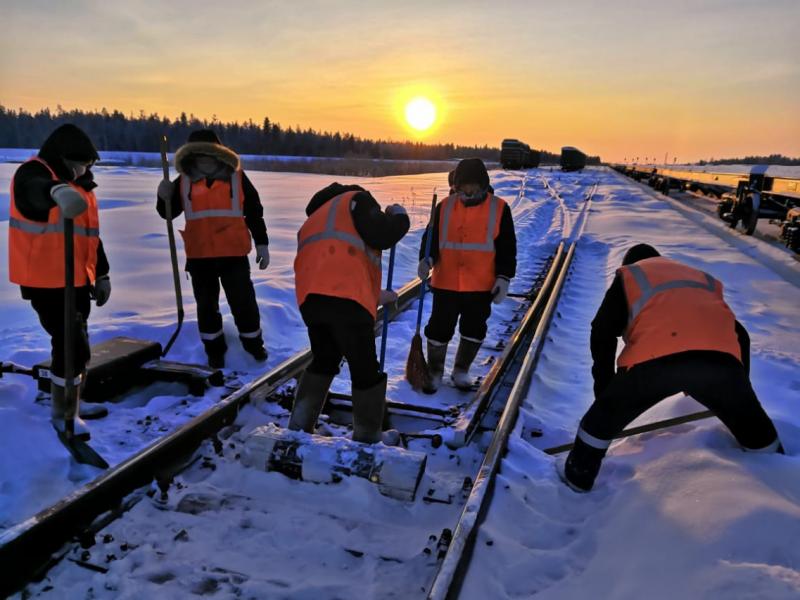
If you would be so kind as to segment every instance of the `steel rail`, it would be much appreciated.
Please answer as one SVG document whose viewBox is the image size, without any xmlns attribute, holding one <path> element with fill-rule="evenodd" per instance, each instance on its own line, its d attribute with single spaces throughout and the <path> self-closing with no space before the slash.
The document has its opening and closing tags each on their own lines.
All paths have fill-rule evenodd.
<svg viewBox="0 0 800 600">
<path fill-rule="evenodd" d="M 493 490 L 495 476 L 499 469 L 500 462 L 506 450 L 508 439 L 515 425 L 520 406 L 526 394 L 531 377 L 538 361 L 539 356 L 573 258 L 578 241 L 577 237 L 571 241 L 563 261 L 553 263 L 551 269 L 558 275 L 547 296 L 546 305 L 537 320 L 536 329 L 525 356 L 522 366 L 509 395 L 503 411 L 455 529 L 452 539 L 427 596 L 428 600 L 444 600 L 450 598 L 457 598 L 469 563 L 480 523 L 485 516 Z M 579 219 L 588 212 L 597 185 L 596 183 L 585 199 Z"/>
</svg>

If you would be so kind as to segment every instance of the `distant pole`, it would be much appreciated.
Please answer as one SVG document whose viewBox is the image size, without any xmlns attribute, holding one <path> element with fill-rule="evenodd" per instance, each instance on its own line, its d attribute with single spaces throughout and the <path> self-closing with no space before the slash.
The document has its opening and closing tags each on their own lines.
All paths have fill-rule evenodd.
<svg viewBox="0 0 800 600">
<path fill-rule="evenodd" d="M 665 155 L 664 161 L 664 165 L 667 165 L 668 159 L 668 152 L 666 152 Z"/>
</svg>

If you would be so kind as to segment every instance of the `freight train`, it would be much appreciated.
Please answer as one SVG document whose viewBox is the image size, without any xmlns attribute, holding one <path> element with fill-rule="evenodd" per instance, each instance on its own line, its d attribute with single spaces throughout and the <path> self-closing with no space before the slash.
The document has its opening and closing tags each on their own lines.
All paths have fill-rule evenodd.
<svg viewBox="0 0 800 600">
<path fill-rule="evenodd" d="M 587 158 L 586 154 L 574 147 L 566 146 L 561 149 L 560 165 L 563 171 L 568 172 L 581 170 L 586 166 Z"/>
<path fill-rule="evenodd" d="M 538 150 L 533 150 L 526 144 L 516 139 L 503 139 L 501 146 L 500 159 L 501 164 L 504 169 L 525 169 L 538 167 L 541 159 L 541 154 Z"/>
</svg>

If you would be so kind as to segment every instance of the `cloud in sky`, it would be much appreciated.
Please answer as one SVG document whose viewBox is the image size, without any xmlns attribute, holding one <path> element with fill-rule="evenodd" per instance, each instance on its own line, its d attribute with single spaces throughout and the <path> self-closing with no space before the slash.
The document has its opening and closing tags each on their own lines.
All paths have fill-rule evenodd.
<svg viewBox="0 0 800 600">
<path fill-rule="evenodd" d="M 0 40 L 0 103 L 30 109 L 51 106 L 155 111 L 172 116 L 184 112 L 226 120 L 269 117 L 278 123 L 397 139 L 411 135 L 398 116 L 401 102 L 421 90 L 438 103 L 443 118 L 425 140 L 497 144 L 502 137 L 518 137 L 537 147 L 553 149 L 570 143 L 609 159 L 669 153 L 685 159 L 772 151 L 800 155 L 800 69 L 799 2 L 722 0 L 670 2 L 605 1 L 539 2 L 326 1 L 180 1 L 130 0 L 124 3 L 84 0 L 60 3 L 38 0 L 3 2 L 4 34 Z"/>
</svg>

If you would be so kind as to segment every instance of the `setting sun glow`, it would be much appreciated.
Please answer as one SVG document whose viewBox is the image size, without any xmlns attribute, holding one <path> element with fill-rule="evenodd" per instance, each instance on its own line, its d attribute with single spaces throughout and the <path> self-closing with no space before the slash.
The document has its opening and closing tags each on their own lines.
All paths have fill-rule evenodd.
<svg viewBox="0 0 800 600">
<path fill-rule="evenodd" d="M 405 107 L 405 117 L 408 124 L 414 129 L 418 131 L 424 131 L 429 129 L 434 123 L 436 119 L 436 109 L 433 103 L 425 97 L 418 97 L 411 100 Z"/>
</svg>

